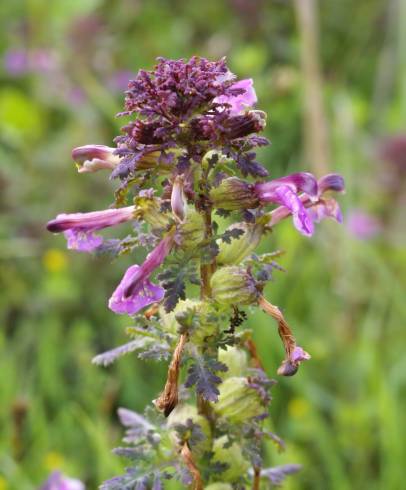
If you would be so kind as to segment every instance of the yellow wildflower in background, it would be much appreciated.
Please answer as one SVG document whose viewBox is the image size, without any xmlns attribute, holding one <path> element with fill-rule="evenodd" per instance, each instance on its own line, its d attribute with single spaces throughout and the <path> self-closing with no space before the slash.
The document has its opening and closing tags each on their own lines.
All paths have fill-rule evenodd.
<svg viewBox="0 0 406 490">
<path fill-rule="evenodd" d="M 44 254 L 42 259 L 44 267 L 50 272 L 60 272 L 66 269 L 68 260 L 65 253 L 57 249 L 52 248 L 47 250 Z"/>
<path fill-rule="evenodd" d="M 44 467 L 50 472 L 61 469 L 61 468 L 64 464 L 64 460 L 63 456 L 59 453 L 54 451 L 51 451 L 45 455 L 43 462 Z"/>
</svg>

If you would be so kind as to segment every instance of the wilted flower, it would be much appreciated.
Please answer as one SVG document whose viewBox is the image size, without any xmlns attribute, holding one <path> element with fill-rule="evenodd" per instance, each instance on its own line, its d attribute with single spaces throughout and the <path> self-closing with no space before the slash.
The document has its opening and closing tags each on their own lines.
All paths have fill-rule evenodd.
<svg viewBox="0 0 406 490">
<path fill-rule="evenodd" d="M 129 206 L 124 208 L 114 209 L 109 209 L 100 211 L 85 213 L 61 214 L 47 224 L 47 229 L 54 233 L 64 232 L 68 242 L 68 248 L 80 251 L 89 252 L 93 250 L 102 244 L 103 238 L 94 234 L 95 231 L 116 225 L 134 219 L 135 206 Z"/>
<path fill-rule="evenodd" d="M 165 291 L 162 287 L 155 285 L 148 280 L 150 276 L 162 263 L 172 248 L 174 241 L 173 233 L 169 233 L 158 245 L 155 249 L 151 251 L 141 266 L 135 265 L 131 266 L 127 271 L 109 301 L 109 308 L 116 313 L 133 315 L 141 309 L 150 304 L 161 301 L 163 299 Z"/>
<path fill-rule="evenodd" d="M 117 149 L 102 145 L 86 145 L 72 149 L 72 158 L 76 164 L 79 173 L 88 173 L 103 169 L 113 169 L 120 163 L 120 157 L 114 153 Z"/>
<path fill-rule="evenodd" d="M 39 490 L 85 490 L 85 486 L 80 480 L 66 477 L 60 471 L 54 471 L 50 476 L 46 482 L 41 486 Z"/>
</svg>

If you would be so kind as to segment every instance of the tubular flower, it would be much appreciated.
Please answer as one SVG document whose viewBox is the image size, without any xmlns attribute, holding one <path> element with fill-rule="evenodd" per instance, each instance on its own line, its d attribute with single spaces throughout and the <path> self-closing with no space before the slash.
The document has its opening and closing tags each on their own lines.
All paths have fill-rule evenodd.
<svg viewBox="0 0 406 490">
<path fill-rule="evenodd" d="M 131 315 L 136 313 L 141 309 L 151 304 L 162 300 L 165 290 L 149 281 L 149 278 L 153 271 L 161 265 L 165 258 L 169 254 L 174 242 L 174 234 L 170 233 L 159 243 L 155 249 L 151 251 L 144 262 L 141 266 L 134 265 L 129 268 L 124 275 L 120 283 L 112 295 L 109 301 L 109 308 L 116 313 L 121 314 L 127 314 Z"/>
<path fill-rule="evenodd" d="M 120 157 L 113 152 L 117 149 L 102 145 L 86 145 L 72 149 L 72 158 L 76 164 L 79 173 L 91 173 L 103 169 L 114 169 L 120 162 Z"/>
<path fill-rule="evenodd" d="M 93 233 L 95 231 L 122 223 L 134 219 L 135 206 L 129 206 L 124 208 L 114 209 L 109 209 L 100 211 L 85 213 L 59 214 L 55 219 L 48 222 L 47 227 L 48 231 L 55 233 L 63 232 L 67 240 L 67 248 L 85 252 L 90 252 L 102 244 L 103 238 Z"/>
<path fill-rule="evenodd" d="M 301 206 L 304 207 L 308 217 L 313 222 L 319 222 L 323 219 L 328 217 L 333 219 L 340 223 L 343 221 L 342 214 L 339 205 L 335 199 L 324 195 L 330 191 L 337 192 L 345 192 L 345 186 L 343 178 L 337 174 L 328 174 L 317 181 L 317 196 L 312 198 L 307 194 L 300 195 Z M 292 212 L 287 206 L 280 206 L 268 214 L 269 220 L 268 226 L 274 226 L 283 219 L 292 214 Z"/>
</svg>

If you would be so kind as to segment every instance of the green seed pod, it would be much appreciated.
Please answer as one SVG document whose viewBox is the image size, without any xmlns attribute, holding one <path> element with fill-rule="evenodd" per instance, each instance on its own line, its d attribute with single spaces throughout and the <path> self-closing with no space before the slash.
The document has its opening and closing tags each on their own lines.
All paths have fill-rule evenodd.
<svg viewBox="0 0 406 490">
<path fill-rule="evenodd" d="M 227 230 L 239 229 L 244 232 L 241 236 L 235 239 L 232 239 L 230 243 L 226 243 L 220 240 L 217 242 L 219 246 L 219 253 L 216 258 L 217 264 L 226 265 L 240 264 L 242 260 L 252 253 L 258 245 L 264 233 L 264 227 L 259 224 L 252 224 L 243 222 L 234 224 L 227 228 Z"/>
<path fill-rule="evenodd" d="M 189 208 L 186 214 L 186 219 L 184 223 L 180 226 L 181 242 L 181 249 L 192 249 L 197 246 L 203 241 L 204 237 L 204 221 L 202 215 L 192 208 Z"/>
<path fill-rule="evenodd" d="M 245 209 L 250 209 L 258 207 L 259 201 L 253 190 L 253 186 L 245 181 L 236 177 L 231 177 L 223 180 L 218 186 L 211 189 L 210 194 L 210 198 L 214 206 L 219 209 L 223 209 L 231 211 Z"/>
<path fill-rule="evenodd" d="M 245 476 L 246 471 L 249 469 L 250 465 L 246 458 L 243 455 L 241 447 L 235 442 L 229 447 L 223 447 L 229 443 L 229 439 L 227 435 L 224 435 L 214 441 L 212 450 L 214 454 L 213 459 L 214 462 L 226 463 L 228 466 L 226 470 L 220 474 L 223 481 L 233 482 L 238 480 L 243 476 Z"/>
<path fill-rule="evenodd" d="M 237 266 L 227 266 L 219 269 L 214 273 L 211 279 L 211 285 L 213 298 L 219 303 L 225 305 L 234 305 L 232 304 L 248 305 L 257 302 L 259 295 L 254 279 L 245 269 Z"/>
<path fill-rule="evenodd" d="M 211 444 L 211 431 L 209 423 L 203 415 L 199 415 L 196 407 L 188 404 L 178 404 L 176 407 L 167 418 L 167 427 L 171 430 L 170 435 L 173 443 L 177 446 L 183 441 L 179 441 L 179 436 L 176 430 L 175 431 L 177 425 L 185 425 L 190 418 L 193 423 L 199 425 L 205 437 L 195 445 L 191 445 L 192 452 L 197 455 L 201 455 L 205 452 L 210 450 Z"/>
<path fill-rule="evenodd" d="M 222 375 L 223 379 L 226 379 L 230 377 L 238 377 L 244 375 L 248 366 L 248 360 L 246 351 L 240 348 L 232 346 L 228 346 L 226 350 L 222 349 L 219 350 L 218 358 L 220 362 L 224 363 L 228 367 L 228 371 Z"/>
<path fill-rule="evenodd" d="M 232 423 L 241 423 L 253 417 L 260 415 L 265 411 L 259 393 L 253 388 L 249 386 L 246 378 L 242 377 L 229 377 L 219 386 L 220 395 L 217 403 L 213 404 L 213 409 L 216 414 L 225 418 Z"/>
</svg>

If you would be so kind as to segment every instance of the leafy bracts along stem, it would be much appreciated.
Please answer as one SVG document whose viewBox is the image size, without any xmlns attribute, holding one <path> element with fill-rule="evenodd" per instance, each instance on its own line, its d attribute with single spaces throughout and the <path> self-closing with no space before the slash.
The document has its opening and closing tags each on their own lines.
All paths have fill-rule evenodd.
<svg viewBox="0 0 406 490">
<path fill-rule="evenodd" d="M 251 323 L 247 307 L 258 307 L 276 320 L 286 356 L 276 374 L 291 377 L 311 356 L 298 345 L 281 310 L 264 297 L 264 288 L 275 272 L 284 270 L 276 261 L 281 252 L 254 253 L 262 239 L 284 219 L 290 216 L 297 231 L 307 238 L 314 233 L 316 223 L 327 217 L 342 221 L 339 203 L 329 194 L 344 191 L 344 182 L 338 174 L 331 174 L 318 178 L 303 171 L 270 180 L 266 169 L 256 158 L 256 148 L 270 143 L 260 134 L 266 124 L 266 113 L 254 108 L 257 98 L 251 78 L 237 81 L 224 60 L 214 61 L 194 57 L 189 60 L 168 60 L 160 57 L 152 71 L 141 70 L 128 84 L 123 115 L 130 117 L 113 147 L 94 144 L 76 148 L 72 153 L 80 174 L 106 170 L 119 182 L 113 206 L 105 210 L 89 213 L 60 214 L 48 223 L 49 232 L 64 233 L 70 249 L 113 256 L 130 255 L 134 261 L 114 288 L 108 304 L 113 313 L 131 316 L 133 324 L 125 330 L 131 340 L 94 358 L 96 364 L 109 365 L 123 355 L 136 352 L 139 359 L 168 362 L 164 388 L 143 416 L 121 408 L 119 416 L 126 429 L 125 446 L 117 449 L 116 454 L 127 457 L 130 462 L 125 474 L 106 481 L 102 486 L 103 490 L 162 489 L 167 480 L 175 478 L 184 486 L 196 489 L 259 488 L 265 479 L 275 485 L 299 469 L 296 464 L 267 468 L 261 449 L 263 438 L 270 438 L 283 448 L 282 440 L 266 428 L 271 398 L 270 391 L 275 382 L 268 377 L 249 328 Z M 126 238 L 106 240 L 103 235 L 104 228 L 125 227 Z"/>
</svg>

